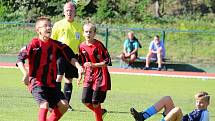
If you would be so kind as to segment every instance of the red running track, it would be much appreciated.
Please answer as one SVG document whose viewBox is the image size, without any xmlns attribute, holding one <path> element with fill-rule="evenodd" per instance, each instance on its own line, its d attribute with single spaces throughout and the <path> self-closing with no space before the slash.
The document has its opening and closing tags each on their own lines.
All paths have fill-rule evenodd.
<svg viewBox="0 0 215 121">
<path fill-rule="evenodd" d="M 193 78 L 210 79 L 215 79 L 215 73 L 199 72 L 185 72 L 179 71 L 181 72 L 177 71 L 164 71 L 148 70 L 131 69 L 116 68 L 112 67 L 109 68 L 110 73 L 117 74 L 122 74 L 139 75 L 153 76 L 157 76 L 174 77 L 189 78 Z M 5 68 L 15 68 L 15 63 L 0 62 L 0 67 Z"/>
</svg>

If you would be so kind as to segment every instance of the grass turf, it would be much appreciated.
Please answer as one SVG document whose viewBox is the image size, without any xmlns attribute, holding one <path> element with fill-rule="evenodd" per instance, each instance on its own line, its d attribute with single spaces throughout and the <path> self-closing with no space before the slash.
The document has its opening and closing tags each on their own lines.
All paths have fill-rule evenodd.
<svg viewBox="0 0 215 121">
<path fill-rule="evenodd" d="M 188 113 L 194 108 L 195 104 L 193 96 L 196 92 L 204 90 L 208 92 L 211 96 L 211 103 L 208 109 L 210 113 L 210 120 L 215 120 L 215 109 L 213 108 L 215 104 L 213 100 L 213 94 L 215 94 L 214 86 L 215 84 L 215 80 L 190 79 L 182 78 L 175 78 L 157 77 L 147 76 L 115 75 L 111 75 L 112 79 L 112 90 L 108 92 L 106 100 L 102 107 L 107 108 L 108 113 L 103 121 L 134 121 L 129 112 L 129 108 L 133 106 L 140 111 L 151 105 L 160 98 L 165 95 L 171 95 L 176 105 L 177 106 L 181 107 L 184 113 Z M 1 83 L 0 92 L 0 108 L 1 112 L 0 115 L 1 121 L 37 121 L 37 114 L 38 108 L 36 103 L 26 88 L 21 82 L 22 74 L 18 69 L 10 69 L 0 68 L 0 85 Z M 93 114 L 87 109 L 83 105 L 80 100 L 81 98 L 81 92 L 82 88 L 76 86 L 74 81 L 74 89 L 73 94 L 72 105 L 75 111 L 66 113 L 60 121 L 94 121 Z M 158 121 L 162 118 L 161 114 L 158 114 L 149 119 L 148 121 Z"/>
</svg>

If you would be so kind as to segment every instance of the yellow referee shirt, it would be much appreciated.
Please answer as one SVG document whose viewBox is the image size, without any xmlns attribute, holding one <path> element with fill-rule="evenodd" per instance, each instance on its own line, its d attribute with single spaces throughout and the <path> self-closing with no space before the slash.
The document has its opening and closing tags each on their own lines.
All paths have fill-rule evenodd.
<svg viewBox="0 0 215 121">
<path fill-rule="evenodd" d="M 59 21 L 54 24 L 52 31 L 52 36 L 51 38 L 58 41 L 62 42 L 66 44 L 72 49 L 75 54 L 78 54 L 78 47 L 81 42 L 84 41 L 82 25 L 81 25 L 79 21 L 79 23 L 75 21 L 71 22 L 69 22 L 65 19 L 63 19 Z"/>
</svg>

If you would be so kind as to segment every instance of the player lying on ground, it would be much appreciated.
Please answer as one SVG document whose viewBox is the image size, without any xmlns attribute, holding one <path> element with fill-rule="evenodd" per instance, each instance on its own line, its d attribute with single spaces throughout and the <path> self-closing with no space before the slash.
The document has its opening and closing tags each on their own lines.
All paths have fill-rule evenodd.
<svg viewBox="0 0 215 121">
<path fill-rule="evenodd" d="M 164 109 L 163 116 L 164 116 L 162 120 L 163 121 L 209 121 L 209 113 L 207 109 L 208 106 L 210 101 L 210 97 L 207 92 L 200 92 L 195 95 L 196 102 L 195 104 L 196 108 L 191 112 L 190 113 L 183 116 L 183 114 L 180 108 L 175 106 L 170 96 L 166 96 L 164 97 L 152 106 L 142 112 L 138 112 L 133 108 L 130 109 L 130 111 L 136 121 L 143 121 L 147 119 L 157 113 L 163 109 Z"/>
</svg>

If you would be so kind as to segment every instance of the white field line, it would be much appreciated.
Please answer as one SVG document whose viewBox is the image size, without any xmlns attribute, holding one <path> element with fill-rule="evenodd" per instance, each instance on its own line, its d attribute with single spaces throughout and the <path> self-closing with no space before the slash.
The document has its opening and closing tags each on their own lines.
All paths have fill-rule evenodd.
<svg viewBox="0 0 215 121">
<path fill-rule="evenodd" d="M 119 74 L 134 75 L 148 76 L 152 76 L 167 77 L 182 78 L 196 78 L 205 80 L 210 79 L 215 79 L 215 77 L 205 76 L 198 76 L 186 75 L 182 75 L 170 74 L 172 75 L 168 74 L 159 74 L 145 73 L 141 73 L 127 72 L 111 72 L 109 73 L 115 74 Z"/>
</svg>

